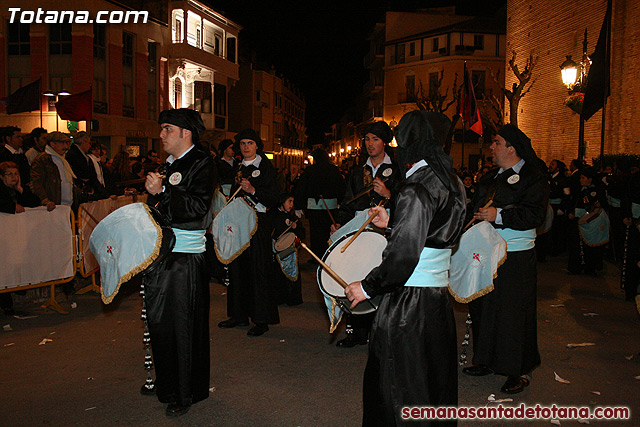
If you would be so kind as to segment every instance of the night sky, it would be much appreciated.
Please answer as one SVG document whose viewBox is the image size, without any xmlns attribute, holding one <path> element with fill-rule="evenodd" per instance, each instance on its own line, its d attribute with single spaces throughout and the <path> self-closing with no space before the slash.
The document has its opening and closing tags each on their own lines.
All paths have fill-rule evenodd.
<svg viewBox="0 0 640 427">
<path fill-rule="evenodd" d="M 492 15 L 507 0 L 457 0 L 453 1 L 431 0 L 373 0 L 368 2 L 342 1 L 306 1 L 279 0 L 274 2 L 250 0 L 204 0 L 211 6 L 242 26 L 239 43 L 241 54 L 246 56 L 251 50 L 255 51 L 259 63 L 268 67 L 273 66 L 304 93 L 306 101 L 306 121 L 309 144 L 322 142 L 322 135 L 331 125 L 339 120 L 362 92 L 362 88 L 368 79 L 368 70 L 364 70 L 363 59 L 369 49 L 369 43 L 366 39 L 377 22 L 383 22 L 385 10 L 408 11 L 423 8 L 456 5 L 457 13 L 468 15 Z M 356 7 L 364 4 L 364 9 Z"/>
</svg>

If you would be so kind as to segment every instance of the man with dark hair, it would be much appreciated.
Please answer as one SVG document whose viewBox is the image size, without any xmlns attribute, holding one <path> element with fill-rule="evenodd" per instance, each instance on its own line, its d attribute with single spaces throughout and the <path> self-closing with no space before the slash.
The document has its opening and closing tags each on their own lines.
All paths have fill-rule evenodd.
<svg viewBox="0 0 640 427">
<path fill-rule="evenodd" d="M 13 126 L 8 126 L 6 127 L 0 128 L 0 162 L 7 161 L 11 161 L 17 164 L 20 172 L 22 186 L 30 184 L 30 164 L 22 149 L 23 143 L 23 139 L 20 128 Z"/>
<path fill-rule="evenodd" d="M 464 188 L 453 171 L 451 158 L 442 149 L 451 121 L 442 113 L 414 111 L 404 115 L 396 129 L 399 164 L 406 168 L 406 180 L 399 186 L 391 224 L 385 210 L 380 207 L 373 208 L 378 214 L 373 223 L 380 227 L 391 225 L 390 236 L 379 266 L 375 268 L 360 282 L 353 282 L 344 290 L 353 307 L 368 298 L 383 295 L 372 326 L 369 356 L 364 376 L 363 393 L 363 426 L 403 426 L 402 408 L 408 406 L 457 407 L 457 353 L 455 321 L 448 290 L 448 274 L 452 249 L 457 243 L 463 229 L 466 205 Z M 455 420 L 448 423 L 455 425 Z"/>
<path fill-rule="evenodd" d="M 348 178 L 345 196 L 337 215 L 337 225 L 332 227 L 333 232 L 353 218 L 358 211 L 366 210 L 382 201 L 388 201 L 391 197 L 391 191 L 402 179 L 398 166 L 385 150 L 393 137 L 392 131 L 385 121 L 379 121 L 367 125 L 362 132 L 363 144 L 367 154 L 366 159 L 362 164 L 355 168 Z M 350 348 L 356 345 L 364 345 L 368 343 L 369 331 L 374 313 L 362 315 L 356 315 L 346 314 L 345 319 L 346 338 L 337 341 L 336 346 L 343 348 Z M 371 189 L 367 194 L 361 195 L 367 188 Z"/>
<path fill-rule="evenodd" d="M 46 145 L 47 130 L 43 128 L 37 127 L 39 128 L 34 128 L 30 134 L 30 136 L 33 142 L 33 146 L 25 153 L 30 165 L 32 164 L 34 159 L 41 153 L 45 151 L 44 150 Z"/>
<path fill-rule="evenodd" d="M 213 214 L 211 207 L 216 180 L 215 167 L 209 153 L 202 150 L 199 144 L 199 133 L 206 129 L 199 113 L 194 110 L 184 108 L 161 111 L 158 122 L 161 128 L 160 136 L 165 151 L 169 154 L 165 177 L 151 171 L 147 176 L 145 187 L 150 195 L 147 202 L 151 206 L 156 206 L 172 227 L 177 240 L 172 252 L 144 280 L 146 309 L 156 374 L 155 389 L 142 386 L 142 394 L 156 394 L 160 402 L 167 403 L 166 416 L 172 418 L 186 414 L 192 404 L 208 397 L 210 376 L 209 333 L 209 276 L 205 260 L 205 232 L 212 222 Z"/>
<path fill-rule="evenodd" d="M 149 172 L 156 172 L 160 165 L 160 161 L 159 156 L 156 150 L 152 149 L 147 152 L 145 157 L 142 162 L 145 176 Z"/>
<path fill-rule="evenodd" d="M 508 123 L 498 131 L 490 148 L 499 169 L 491 171 L 480 180 L 468 217 L 491 222 L 507 243 L 507 259 L 498 271 L 493 291 L 469 303 L 473 332 L 474 366 L 462 369 L 466 375 L 480 376 L 496 373 L 508 377 L 500 391 L 511 394 L 521 392 L 530 383 L 530 373 L 540 362 L 537 339 L 536 300 L 537 277 L 535 248 L 536 228 L 541 225 L 545 217 L 549 192 L 545 166 L 537 156 L 528 137 L 514 125 Z"/>
<path fill-rule="evenodd" d="M 235 136 L 234 151 L 241 153 L 243 159 L 236 170 L 237 179 L 230 191 L 233 195 L 239 187 L 241 190 L 238 195 L 245 198 L 255 209 L 257 218 L 257 229 L 251 238 L 249 245 L 229 266 L 229 283 L 227 299 L 227 312 L 229 319 L 220 322 L 218 326 L 223 329 L 249 325 L 249 319 L 255 324 L 247 331 L 247 336 L 261 336 L 269 330 L 268 324 L 279 324 L 279 315 L 275 297 L 275 285 L 271 279 L 272 258 L 271 241 L 272 226 L 266 211 L 278 205 L 278 195 L 275 182 L 275 169 L 263 151 L 264 145 L 258 133 L 252 129 L 245 129 Z"/>
</svg>

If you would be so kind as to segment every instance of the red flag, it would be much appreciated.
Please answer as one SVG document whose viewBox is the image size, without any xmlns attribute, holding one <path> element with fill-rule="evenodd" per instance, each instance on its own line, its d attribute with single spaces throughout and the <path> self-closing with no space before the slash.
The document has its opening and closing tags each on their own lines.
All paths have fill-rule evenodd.
<svg viewBox="0 0 640 427">
<path fill-rule="evenodd" d="M 469 124 L 469 129 L 478 134 L 478 135 L 482 135 L 483 132 L 481 119 L 474 92 L 472 81 L 465 62 L 464 67 L 464 83 L 460 103 L 460 111 L 459 113 L 463 120 Z"/>
<path fill-rule="evenodd" d="M 85 121 L 90 122 L 92 117 L 92 88 L 90 90 L 65 97 L 56 103 L 55 105 L 57 112 L 61 119 L 75 121 Z"/>
<path fill-rule="evenodd" d="M 8 97 L 0 99 L 0 101 L 6 108 L 7 114 L 12 114 L 37 110 L 41 109 L 41 103 L 40 84 L 41 78 L 17 90 Z"/>
</svg>

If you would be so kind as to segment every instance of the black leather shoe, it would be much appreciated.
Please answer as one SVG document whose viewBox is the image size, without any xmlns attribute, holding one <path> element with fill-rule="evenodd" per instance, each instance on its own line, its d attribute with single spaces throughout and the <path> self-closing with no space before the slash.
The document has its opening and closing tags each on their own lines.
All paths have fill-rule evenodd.
<svg viewBox="0 0 640 427">
<path fill-rule="evenodd" d="M 347 337 L 343 339 L 338 341 L 336 344 L 337 347 L 342 348 L 351 348 L 357 345 L 364 345 L 368 344 L 368 340 L 356 339 L 351 335 L 347 335 Z"/>
<path fill-rule="evenodd" d="M 258 336 L 262 335 L 269 330 L 268 326 L 265 324 L 255 324 L 247 333 L 248 336 Z"/>
<path fill-rule="evenodd" d="M 529 380 L 518 376 L 509 376 L 505 383 L 501 388 L 501 392 L 508 394 L 514 394 L 519 393 L 523 391 L 525 387 L 529 385 Z"/>
<path fill-rule="evenodd" d="M 185 414 L 189 411 L 191 405 L 180 405 L 176 403 L 170 403 L 167 407 L 166 412 L 166 416 L 169 418 L 176 418 L 181 416 Z"/>
<path fill-rule="evenodd" d="M 474 365 L 469 367 L 463 368 L 462 372 L 467 375 L 474 376 L 484 376 L 489 375 L 494 373 L 492 370 L 485 365 Z"/>
<path fill-rule="evenodd" d="M 218 327 L 224 329 L 229 328 L 233 328 L 239 326 L 248 326 L 249 322 L 245 320 L 239 320 L 231 318 L 230 319 L 223 321 L 221 321 L 218 325 Z"/>
</svg>

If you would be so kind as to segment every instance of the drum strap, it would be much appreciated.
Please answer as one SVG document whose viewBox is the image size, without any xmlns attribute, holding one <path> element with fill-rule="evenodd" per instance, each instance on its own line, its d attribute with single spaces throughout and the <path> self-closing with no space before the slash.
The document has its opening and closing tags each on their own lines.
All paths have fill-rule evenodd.
<svg viewBox="0 0 640 427">
<path fill-rule="evenodd" d="M 185 230 L 176 228 L 172 228 L 176 238 L 176 242 L 172 252 L 177 253 L 201 253 L 205 252 L 205 244 L 206 240 L 205 235 L 205 230 Z"/>
<path fill-rule="evenodd" d="M 536 233 L 536 229 L 524 230 L 515 230 L 509 228 L 497 229 L 496 230 L 507 243 L 507 252 L 512 252 L 523 251 L 533 249 L 535 245 Z"/>
<path fill-rule="evenodd" d="M 447 286 L 449 282 L 448 275 L 452 250 L 450 249 L 438 249 L 426 247 L 421 252 L 418 264 L 404 286 L 413 287 L 438 287 Z"/>
</svg>

